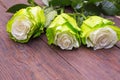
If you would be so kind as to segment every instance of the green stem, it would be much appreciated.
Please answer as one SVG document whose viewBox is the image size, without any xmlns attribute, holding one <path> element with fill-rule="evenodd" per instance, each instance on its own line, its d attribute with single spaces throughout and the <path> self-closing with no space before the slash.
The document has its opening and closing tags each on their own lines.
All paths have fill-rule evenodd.
<svg viewBox="0 0 120 80">
<path fill-rule="evenodd" d="M 86 19 L 86 17 L 82 12 L 81 16 L 85 19 Z"/>
<path fill-rule="evenodd" d="M 85 20 L 86 18 L 86 16 L 82 13 L 67 13 L 68 15 L 75 16 L 82 16 Z"/>
<path fill-rule="evenodd" d="M 60 14 L 61 12 L 61 14 L 64 13 L 64 8 L 61 8 Z"/>
</svg>

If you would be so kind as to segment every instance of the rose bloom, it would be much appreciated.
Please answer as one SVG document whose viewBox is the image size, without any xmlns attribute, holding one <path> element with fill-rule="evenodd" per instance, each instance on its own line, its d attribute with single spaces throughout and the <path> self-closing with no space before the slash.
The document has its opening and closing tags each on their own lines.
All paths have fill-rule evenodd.
<svg viewBox="0 0 120 80">
<path fill-rule="evenodd" d="M 73 47 L 77 48 L 78 46 L 79 48 L 79 43 L 75 36 L 69 33 L 63 33 L 65 32 L 56 34 L 55 39 L 55 44 L 59 46 L 61 49 L 72 50 Z"/>
<path fill-rule="evenodd" d="M 19 40 L 23 40 L 27 39 L 27 34 L 29 33 L 32 23 L 26 18 L 20 17 L 18 18 L 17 16 L 17 18 L 12 25 L 12 28 L 11 33 L 15 38 Z"/>
<path fill-rule="evenodd" d="M 86 41 L 87 45 L 87 47 L 93 47 L 94 49 L 95 50 L 105 48 L 106 49 L 110 48 L 114 46 L 115 43 L 116 45 L 117 39 L 118 41 L 117 35 L 115 31 L 108 27 L 103 27 L 105 28 L 99 28 L 99 29 L 92 32 L 91 32 Z"/>
</svg>

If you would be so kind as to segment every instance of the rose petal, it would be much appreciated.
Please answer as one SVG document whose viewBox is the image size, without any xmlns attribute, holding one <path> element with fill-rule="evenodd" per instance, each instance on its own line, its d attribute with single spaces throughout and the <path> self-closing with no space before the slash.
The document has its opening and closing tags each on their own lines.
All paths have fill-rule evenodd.
<svg viewBox="0 0 120 80">
<path fill-rule="evenodd" d="M 108 27 L 104 27 L 106 28 L 101 28 L 91 33 L 90 34 L 87 41 L 87 46 L 90 47 L 94 47 L 94 50 L 99 49 L 105 48 L 105 49 L 113 47 L 113 46 L 117 41 L 117 35 L 115 31 Z"/>
</svg>

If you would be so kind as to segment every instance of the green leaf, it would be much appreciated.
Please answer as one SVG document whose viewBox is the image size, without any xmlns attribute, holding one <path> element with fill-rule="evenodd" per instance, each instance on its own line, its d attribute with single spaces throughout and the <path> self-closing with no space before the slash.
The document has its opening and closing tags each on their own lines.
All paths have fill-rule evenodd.
<svg viewBox="0 0 120 80">
<path fill-rule="evenodd" d="M 109 15 L 113 15 L 117 14 L 118 10 L 118 8 L 111 2 L 107 0 L 106 0 L 102 2 L 102 8 L 105 14 Z"/>
<path fill-rule="evenodd" d="M 92 4 L 88 4 L 84 6 L 84 15 L 86 16 L 99 15 L 101 14 L 101 11 L 96 5 Z"/>
<path fill-rule="evenodd" d="M 49 3 L 50 6 L 64 6 L 62 7 L 66 6 L 68 6 L 72 3 L 71 2 L 70 0 L 50 0 Z"/>
<path fill-rule="evenodd" d="M 80 16 L 78 16 L 76 17 L 76 21 L 79 27 L 80 25 L 81 27 L 82 22 L 83 24 L 84 18 Z"/>
<path fill-rule="evenodd" d="M 89 0 L 89 3 L 94 3 L 99 2 L 104 0 Z"/>
<path fill-rule="evenodd" d="M 117 15 L 120 15 L 120 0 L 110 0 L 117 8 L 118 10 Z"/>
<path fill-rule="evenodd" d="M 27 1 L 29 4 L 34 3 L 34 0 L 27 0 Z"/>
<path fill-rule="evenodd" d="M 7 10 L 8 11 L 6 12 L 15 13 L 21 9 L 24 8 L 28 7 L 30 5 L 22 4 L 17 4 L 15 5 L 14 5 Z"/>
<path fill-rule="evenodd" d="M 75 9 L 81 9 L 84 5 L 84 0 L 71 0 L 72 2 L 71 1 L 71 6 Z"/>
<path fill-rule="evenodd" d="M 28 3 L 32 6 L 37 6 L 38 4 L 33 0 L 27 0 Z"/>
</svg>

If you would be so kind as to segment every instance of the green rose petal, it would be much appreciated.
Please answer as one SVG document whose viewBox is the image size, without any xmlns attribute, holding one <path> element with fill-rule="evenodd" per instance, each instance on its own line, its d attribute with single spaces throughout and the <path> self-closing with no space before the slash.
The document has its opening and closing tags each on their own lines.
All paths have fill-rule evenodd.
<svg viewBox="0 0 120 80">
<path fill-rule="evenodd" d="M 96 45 L 98 46 L 98 44 L 94 44 L 95 42 L 91 40 L 90 38 L 95 38 L 96 37 L 97 39 L 96 34 L 99 34 L 99 35 L 97 35 L 98 36 L 100 35 L 100 37 L 102 37 L 101 39 L 105 37 L 103 37 L 105 35 L 105 36 L 108 35 L 109 36 L 107 33 L 111 33 L 111 34 L 115 32 L 115 34 L 114 35 L 118 37 L 116 39 L 114 43 L 116 42 L 116 40 L 118 41 L 118 40 L 120 40 L 120 28 L 118 28 L 117 26 L 114 26 L 114 22 L 111 21 L 107 19 L 104 19 L 104 18 L 98 16 L 91 16 L 87 19 L 85 21 L 83 21 L 83 24 L 81 25 L 81 32 L 83 33 L 81 34 L 82 42 L 83 44 L 88 46 L 88 43 L 90 43 L 89 45 L 92 45 L 88 47 L 96 47 Z M 103 48 L 110 45 L 113 42 L 109 43 L 109 45 L 107 44 L 103 46 Z M 103 33 L 104 35 L 102 35 L 102 33 L 101 34 L 99 34 L 100 32 L 99 30 L 103 31 Z M 92 36 L 89 35 L 96 35 L 92 37 Z M 103 29 L 106 29 L 106 32 Z M 105 38 L 104 40 L 108 41 Z M 102 29 L 102 28 L 104 28 Z M 111 29 L 113 29 L 111 30 Z M 94 40 L 94 39 L 93 40 Z M 113 45 L 113 44 L 112 44 Z M 101 47 L 100 48 L 101 48 Z M 97 49 L 97 48 L 96 49 Z"/>
<path fill-rule="evenodd" d="M 58 40 L 57 39 L 59 38 L 59 36 L 63 37 L 63 40 L 64 38 L 66 42 L 66 46 L 67 46 L 69 47 L 64 48 L 60 47 L 63 49 L 70 50 L 74 47 L 79 47 L 80 45 L 80 38 L 79 33 L 80 35 L 80 29 L 77 25 L 75 20 L 71 17 L 64 13 L 62 13 L 62 14 L 57 16 L 47 29 L 46 34 L 48 39 L 48 43 L 50 44 L 54 44 L 58 46 L 59 46 L 59 44 L 56 42 L 56 40 L 58 41 L 60 41 L 60 40 Z M 69 44 L 69 43 L 69 39 L 70 39 L 72 43 L 72 45 L 71 43 L 72 47 L 67 45 Z M 78 43 L 78 45 L 77 46 L 73 45 L 74 43 Z M 61 44 L 60 45 L 64 45 L 61 43 Z M 61 42 L 62 42 L 62 39 L 61 39 Z M 63 43 L 65 43 L 64 40 Z M 70 38 L 68 39 L 66 38 Z M 67 43 L 68 41 L 68 44 Z"/>
<path fill-rule="evenodd" d="M 17 42 L 24 43 L 28 42 L 31 37 L 35 38 L 36 37 L 40 36 L 40 35 L 43 31 L 45 20 L 44 11 L 38 6 L 34 7 L 28 7 L 24 9 L 22 9 L 15 13 L 12 17 L 8 22 L 7 25 L 7 31 L 9 34 L 11 39 L 12 39 Z"/>
</svg>

